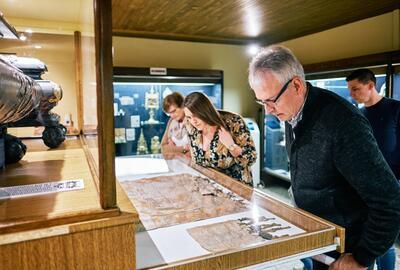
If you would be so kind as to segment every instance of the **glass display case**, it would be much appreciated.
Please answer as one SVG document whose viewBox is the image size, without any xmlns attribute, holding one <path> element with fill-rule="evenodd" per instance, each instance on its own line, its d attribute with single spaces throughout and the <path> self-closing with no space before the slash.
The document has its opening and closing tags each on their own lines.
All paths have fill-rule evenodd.
<svg viewBox="0 0 400 270">
<path fill-rule="evenodd" d="M 281 264 L 335 250 L 343 253 L 345 239 L 343 229 L 275 199 L 215 170 L 197 165 L 184 158 L 166 160 L 160 155 L 141 155 L 143 156 L 117 157 L 115 161 L 119 193 L 118 204 L 122 212 L 138 211 L 140 221 L 136 225 L 136 269 L 268 269 L 272 267 L 276 269 L 284 269 Z"/>
<path fill-rule="evenodd" d="M 285 180 L 290 181 L 290 174 L 287 155 L 285 147 L 285 131 L 284 122 L 281 122 L 279 119 L 272 115 L 265 114 L 263 123 L 264 127 L 264 148 L 263 163 L 264 171 L 271 175 Z M 340 77 L 336 78 L 322 79 L 307 80 L 314 86 L 332 91 L 339 95 L 356 106 L 360 108 L 364 106 L 363 104 L 358 104 L 351 98 L 350 93 L 347 87 L 347 83 L 345 77 Z M 377 80 L 376 88 L 381 96 L 386 96 L 386 74 L 379 74 L 375 76 Z"/>
<path fill-rule="evenodd" d="M 400 100 L 400 65 L 396 67 L 396 73 L 394 73 L 393 80 L 393 98 L 397 100 Z"/>
<path fill-rule="evenodd" d="M 196 70 L 162 69 L 158 68 L 156 75 L 151 75 L 151 68 L 114 68 L 114 75 L 113 83 L 114 91 L 114 116 L 115 134 L 116 156 L 121 156 L 155 154 L 160 153 L 160 144 L 169 119 L 168 115 L 164 113 L 162 107 L 163 99 L 169 94 L 173 92 L 178 92 L 185 96 L 190 93 L 197 91 L 206 94 L 210 99 L 216 108 L 221 109 L 222 105 L 223 76 L 221 71 Z"/>
</svg>

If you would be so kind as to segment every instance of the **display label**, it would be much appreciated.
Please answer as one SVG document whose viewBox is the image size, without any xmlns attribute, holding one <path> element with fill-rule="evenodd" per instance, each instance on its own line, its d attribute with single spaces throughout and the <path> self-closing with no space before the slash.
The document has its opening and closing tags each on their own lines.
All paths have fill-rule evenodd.
<svg viewBox="0 0 400 270">
<path fill-rule="evenodd" d="M 119 98 L 121 105 L 125 105 L 123 106 L 130 105 L 134 105 L 134 98 L 129 96 L 123 96 Z"/>
<path fill-rule="evenodd" d="M 166 68 L 154 67 L 150 67 L 150 75 L 167 75 L 167 70 Z"/>
<path fill-rule="evenodd" d="M 118 116 L 118 103 L 113 103 L 114 105 L 114 116 Z"/>
<path fill-rule="evenodd" d="M 140 127 L 140 115 L 132 115 L 131 118 L 131 126 L 132 128 L 136 128 Z"/>
<path fill-rule="evenodd" d="M 12 186 L 0 188 L 0 199 L 4 199 L 11 198 L 31 196 L 38 195 L 42 195 L 48 193 L 52 193 L 66 191 L 76 190 L 80 189 L 84 189 L 84 183 L 83 179 L 75 179 L 73 180 L 69 180 L 54 182 L 48 182 L 36 184 L 22 185 L 16 186 Z"/>
<path fill-rule="evenodd" d="M 135 139 L 135 129 L 133 128 L 127 128 L 126 131 L 126 140 L 129 141 L 134 141 Z"/>
</svg>

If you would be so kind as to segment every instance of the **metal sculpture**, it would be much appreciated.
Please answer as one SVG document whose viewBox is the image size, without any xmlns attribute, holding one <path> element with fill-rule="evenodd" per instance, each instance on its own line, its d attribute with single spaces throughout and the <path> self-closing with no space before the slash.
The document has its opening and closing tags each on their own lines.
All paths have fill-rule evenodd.
<svg viewBox="0 0 400 270">
<path fill-rule="evenodd" d="M 59 85 L 47 80 L 42 80 L 41 76 L 47 69 L 44 63 L 37 59 L 24 57 L 18 57 L 14 55 L 0 55 L 0 136 L 4 141 L 5 164 L 17 162 L 23 157 L 26 151 L 26 146 L 17 138 L 11 135 L 7 134 L 7 127 L 45 126 L 45 129 L 42 135 L 42 139 L 47 146 L 51 148 L 56 148 L 65 140 L 66 128 L 59 123 L 60 117 L 56 114 L 50 112 L 62 98 L 62 90 Z M 0 166 L 2 165 L 0 156 Z"/>
</svg>

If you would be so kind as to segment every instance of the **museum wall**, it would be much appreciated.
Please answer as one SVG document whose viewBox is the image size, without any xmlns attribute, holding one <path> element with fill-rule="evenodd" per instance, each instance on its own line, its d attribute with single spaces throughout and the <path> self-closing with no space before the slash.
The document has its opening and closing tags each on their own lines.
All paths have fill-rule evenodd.
<svg viewBox="0 0 400 270">
<path fill-rule="evenodd" d="M 113 37 L 114 55 L 114 66 L 151 67 L 183 68 L 188 69 L 210 69 L 223 70 L 224 74 L 224 109 L 233 111 L 248 115 L 254 105 L 250 103 L 252 99 L 249 93 L 249 88 L 247 82 L 247 67 L 250 56 L 246 52 L 246 46 L 202 43 L 173 41 L 150 39 L 119 37 Z"/>
<path fill-rule="evenodd" d="M 303 64 L 308 64 L 353 57 L 366 55 L 400 49 L 400 22 L 399 9 L 392 12 L 335 28 L 314 34 L 284 42 L 282 44 L 291 48 L 299 58 Z"/>
<path fill-rule="evenodd" d="M 63 90 L 63 97 L 59 104 L 51 111 L 53 111 L 61 116 L 61 123 L 64 123 L 65 115 L 71 115 L 74 125 L 77 126 L 77 115 L 76 96 L 74 50 L 74 37 L 71 35 L 47 34 L 36 33 L 30 34 L 25 34 L 27 37 L 27 41 L 2 39 L 0 43 L 0 53 L 14 53 L 19 56 L 34 57 L 39 59 L 47 65 L 48 71 L 42 77 L 43 79 L 50 80 L 60 85 Z"/>
</svg>

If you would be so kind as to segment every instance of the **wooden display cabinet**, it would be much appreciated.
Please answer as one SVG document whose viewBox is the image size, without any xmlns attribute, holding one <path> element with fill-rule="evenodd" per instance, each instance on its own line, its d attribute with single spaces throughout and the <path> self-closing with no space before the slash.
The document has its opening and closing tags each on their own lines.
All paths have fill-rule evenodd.
<svg viewBox="0 0 400 270">
<path fill-rule="evenodd" d="M 118 207 L 116 201 L 116 188 L 113 159 L 114 155 L 112 104 L 112 94 L 111 26 L 110 17 L 111 1 L 81 1 L 81 30 L 74 33 L 75 74 L 64 73 L 66 77 L 75 75 L 78 99 L 79 125 L 83 132 L 77 136 L 69 136 L 65 142 L 56 149 L 48 149 L 39 138 L 23 139 L 29 150 L 20 162 L 7 166 L 0 174 L 0 187 L 17 186 L 76 179 L 82 179 L 84 183 L 83 189 L 17 198 L 1 198 L 0 203 L 0 261 L 1 269 L 135 269 L 135 262 L 134 258 L 135 246 L 134 224 L 137 216 L 134 212 L 124 213 Z M 45 51 L 48 40 L 43 39 Z M 84 98 L 88 96 L 91 98 L 90 102 Z"/>
<path fill-rule="evenodd" d="M 285 261 L 308 257 L 334 250 L 344 252 L 344 229 L 299 209 L 292 207 L 212 169 L 199 166 L 183 159 L 167 160 L 168 170 L 159 171 L 165 167 L 161 162 L 158 166 L 152 165 L 153 174 L 145 175 L 141 174 L 137 175 L 137 170 L 129 167 L 140 162 L 151 164 L 154 159 L 163 162 L 161 155 L 151 155 L 153 156 L 117 157 L 117 166 L 122 172 L 117 171 L 117 176 L 120 181 L 118 188 L 118 205 L 126 212 L 138 213 L 141 222 L 138 223 L 136 235 L 136 264 L 138 269 L 234 269 L 261 264 L 263 268 L 280 264 Z M 303 231 L 267 241 L 255 243 L 244 246 L 215 251 L 208 250 L 189 233 L 189 229 L 196 228 L 204 228 L 211 225 L 219 224 L 223 221 L 233 221 L 250 216 L 254 221 L 266 213 L 276 216 Z M 241 212 L 232 212 L 219 215 L 212 215 L 209 210 L 205 217 L 198 217 L 198 211 L 186 210 L 178 206 L 180 201 L 197 201 L 193 197 L 193 189 L 188 189 L 188 197 L 182 196 L 183 192 L 179 190 L 176 197 L 169 195 L 173 190 L 164 194 L 158 191 L 162 189 L 158 183 L 170 181 L 168 186 L 177 188 L 176 178 L 183 174 L 196 175 L 200 174 L 207 177 L 223 187 L 251 203 L 251 208 Z M 162 203 L 156 205 L 156 209 L 152 209 L 147 205 L 152 205 L 153 198 L 160 198 L 166 196 Z M 139 191 L 150 186 L 155 190 L 153 195 L 145 194 Z M 227 231 L 218 235 L 235 235 Z M 176 211 L 172 214 L 167 212 L 176 207 Z M 234 237 L 226 242 L 233 242 L 238 241 Z M 221 208 L 217 203 L 209 207 Z M 165 212 L 157 210 L 161 204 Z M 187 209 L 198 209 L 194 204 Z M 189 216 L 185 213 L 196 213 L 196 216 Z M 178 220 L 174 220 L 176 216 L 185 217 Z M 165 222 L 161 222 L 159 218 L 164 216 Z M 154 212 L 153 219 L 147 218 Z M 255 217 L 254 208 L 258 209 Z M 162 225 L 154 226 L 157 222 Z"/>
</svg>

